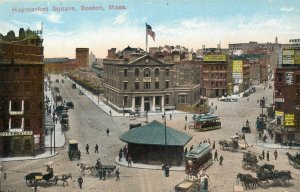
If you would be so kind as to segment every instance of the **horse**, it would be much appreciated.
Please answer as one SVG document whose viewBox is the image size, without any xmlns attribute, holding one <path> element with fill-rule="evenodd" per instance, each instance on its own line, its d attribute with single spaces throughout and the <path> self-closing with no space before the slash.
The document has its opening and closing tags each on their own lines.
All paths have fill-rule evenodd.
<svg viewBox="0 0 300 192">
<path fill-rule="evenodd" d="M 93 175 L 94 175 L 96 171 L 95 166 L 93 166 L 87 167 L 86 164 L 82 163 L 76 163 L 78 164 L 76 165 L 80 167 L 80 171 L 83 176 L 85 174 L 85 170 L 90 170 L 92 176 Z"/>
<path fill-rule="evenodd" d="M 68 181 L 67 181 L 69 178 L 72 179 L 72 177 L 71 173 L 67 173 L 69 174 L 64 174 L 61 176 L 56 176 L 54 177 L 55 185 L 57 185 L 58 181 L 63 181 L 63 186 L 65 186 L 65 182 L 66 183 L 68 187 Z"/>
</svg>

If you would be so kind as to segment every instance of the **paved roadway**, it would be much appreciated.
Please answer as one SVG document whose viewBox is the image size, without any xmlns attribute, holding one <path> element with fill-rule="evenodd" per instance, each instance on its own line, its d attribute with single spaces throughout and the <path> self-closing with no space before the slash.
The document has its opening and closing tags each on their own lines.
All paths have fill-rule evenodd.
<svg viewBox="0 0 300 192">
<path fill-rule="evenodd" d="M 71 84 L 65 80 L 65 84 L 58 84 L 65 101 L 74 101 L 75 109 L 69 111 L 70 119 L 70 130 L 66 132 L 66 139 L 77 139 L 80 143 L 79 147 L 82 152 L 82 162 L 92 165 L 95 164 L 97 158 L 100 157 L 103 164 L 114 164 L 114 158 L 118 153 L 119 148 L 124 145 L 118 138 L 120 134 L 128 130 L 128 124 L 142 122 L 145 118 L 131 120 L 126 117 L 110 117 L 83 95 L 79 95 L 79 89 L 71 89 Z M 229 140 L 230 135 L 234 135 L 241 127 L 247 119 L 251 122 L 253 133 L 246 135 L 246 139 L 251 146 L 249 150 L 255 151 L 261 153 L 263 148 L 256 145 L 256 135 L 254 127 L 256 118 L 261 111 L 258 107 L 257 100 L 263 96 L 267 96 L 268 100 L 271 101 L 273 91 L 268 89 L 264 90 L 262 86 L 257 86 L 257 92 L 250 96 L 249 102 L 244 98 L 237 102 L 229 103 L 217 101 L 216 99 L 211 99 L 209 103 L 212 102 L 219 107 L 215 113 L 220 115 L 222 119 L 222 129 L 201 133 L 191 129 L 185 131 L 193 136 L 193 140 L 187 146 L 195 145 L 205 139 L 216 140 L 224 139 Z M 101 181 L 88 174 L 84 177 L 83 191 L 153 192 L 174 191 L 174 186 L 184 179 L 186 176 L 184 172 L 171 172 L 168 178 L 164 177 L 162 170 L 151 170 L 120 167 L 121 176 L 121 180 L 117 182 L 112 177 L 105 181 Z M 33 191 L 27 187 L 23 178 L 25 173 L 37 171 L 41 171 L 45 173 L 45 167 L 42 165 L 51 160 L 55 162 L 53 166 L 55 175 L 65 173 L 71 172 L 73 176 L 73 180 L 68 187 L 57 186 L 46 188 L 40 188 L 39 191 L 80 191 L 77 184 L 77 180 L 79 173 L 77 165 L 77 160 L 70 161 L 68 158 L 66 145 L 63 149 L 58 149 L 59 155 L 48 159 L 40 160 L 33 160 L 4 163 L 5 168 L 9 169 L 8 178 L 3 185 L 6 189 L 21 191 Z M 205 171 L 209 174 L 209 190 L 215 192 L 232 191 L 235 184 L 235 179 L 238 172 L 256 175 L 250 171 L 245 171 L 241 168 L 242 160 L 242 152 L 233 153 L 225 151 L 221 151 L 217 144 L 218 155 L 223 154 L 224 158 L 224 165 L 220 166 L 217 161 Z M 278 150 L 279 156 L 276 163 L 273 156 L 273 150 L 270 150 L 270 163 L 275 165 L 275 169 L 282 170 L 291 170 L 294 178 L 293 185 L 288 188 L 276 187 L 271 187 L 268 189 L 263 189 L 259 188 L 251 191 L 266 191 L 271 192 L 294 191 L 298 191 L 300 187 L 300 180 L 299 171 L 292 168 L 288 163 L 287 158 L 284 154 L 285 150 Z M 185 114 L 173 114 L 173 119 L 166 122 L 168 126 L 184 131 L 184 119 Z M 148 122 L 155 119 L 161 121 L 161 115 L 157 116 L 149 116 Z M 95 154 L 93 150 L 96 143 L 99 145 L 100 154 Z M 85 154 L 85 146 L 88 142 L 90 146 L 90 155 Z M 110 136 L 106 136 L 106 129 L 110 128 Z M 187 115 L 191 119 L 193 114 Z"/>
</svg>

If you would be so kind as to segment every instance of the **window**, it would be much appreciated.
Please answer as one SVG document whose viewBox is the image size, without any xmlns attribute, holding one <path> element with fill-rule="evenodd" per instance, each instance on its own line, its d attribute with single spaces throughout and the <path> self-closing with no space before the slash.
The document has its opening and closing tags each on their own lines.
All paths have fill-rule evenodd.
<svg viewBox="0 0 300 192">
<path fill-rule="evenodd" d="M 160 73 L 160 72 L 159 68 L 155 68 L 155 77 L 159 77 Z"/>
<path fill-rule="evenodd" d="M 165 69 L 165 75 L 168 76 L 169 76 L 169 69 L 167 69 L 169 68 Z"/>
<path fill-rule="evenodd" d="M 300 96 L 300 89 L 296 89 L 296 96 Z"/>
<path fill-rule="evenodd" d="M 22 122 L 21 118 L 19 118 L 15 117 L 11 119 L 11 127 L 12 129 L 21 128 L 21 124 Z"/>
<path fill-rule="evenodd" d="M 123 89 L 126 90 L 128 89 L 128 82 L 124 82 Z"/>
<path fill-rule="evenodd" d="M 282 82 L 283 80 L 283 74 L 282 73 L 278 73 L 277 76 L 277 80 L 278 82 Z"/>
<path fill-rule="evenodd" d="M 138 77 L 139 75 L 139 68 L 136 68 L 135 71 L 135 77 Z"/>
<path fill-rule="evenodd" d="M 300 75 L 296 75 L 296 83 L 300 83 Z"/>
<path fill-rule="evenodd" d="M 20 69 L 18 68 L 14 68 L 14 72 L 17 73 L 19 73 Z"/>
<path fill-rule="evenodd" d="M 185 94 L 181 95 L 178 95 L 178 103 L 187 103 L 187 95 Z"/>
<path fill-rule="evenodd" d="M 29 131 L 30 125 L 30 120 L 31 119 L 27 118 L 25 120 L 24 126 L 25 130 L 28 129 Z"/>
<path fill-rule="evenodd" d="M 166 105 L 169 105 L 169 99 L 170 101 L 169 97 L 171 96 L 167 95 L 165 97 L 165 101 Z"/>
<path fill-rule="evenodd" d="M 123 105 L 126 106 L 127 106 L 128 102 L 128 96 L 124 96 L 123 99 Z"/>
<path fill-rule="evenodd" d="M 21 111 L 21 102 L 19 101 L 12 101 L 11 106 L 11 111 Z"/>
<path fill-rule="evenodd" d="M 144 82 L 144 89 L 146 90 L 150 89 L 150 82 Z"/>
<path fill-rule="evenodd" d="M 124 77 L 128 77 L 128 69 L 124 69 Z"/>
<path fill-rule="evenodd" d="M 26 92 L 30 92 L 31 90 L 30 84 L 25 84 L 24 87 L 24 91 Z"/>
<path fill-rule="evenodd" d="M 159 89 L 159 82 L 155 82 L 155 89 Z"/>
<path fill-rule="evenodd" d="M 30 109 L 30 102 L 29 101 L 25 101 L 24 108 L 25 111 L 29 111 Z"/>
<path fill-rule="evenodd" d="M 134 86 L 136 90 L 139 90 L 139 82 L 134 82 Z"/>
<path fill-rule="evenodd" d="M 166 81 L 165 84 L 165 88 L 169 88 L 169 81 Z"/>
<path fill-rule="evenodd" d="M 30 74 L 30 68 L 26 67 L 24 70 L 24 76 L 29 76 Z"/>
<path fill-rule="evenodd" d="M 150 70 L 151 69 L 148 68 L 144 69 L 144 77 L 150 77 Z"/>
</svg>

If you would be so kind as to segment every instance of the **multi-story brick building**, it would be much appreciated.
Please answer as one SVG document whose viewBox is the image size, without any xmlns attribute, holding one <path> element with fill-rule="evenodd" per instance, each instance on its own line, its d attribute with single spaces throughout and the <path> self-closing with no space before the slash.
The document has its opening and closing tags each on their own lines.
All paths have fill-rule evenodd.
<svg viewBox="0 0 300 192">
<path fill-rule="evenodd" d="M 228 58 L 226 54 L 207 54 L 205 55 L 204 56 L 201 70 L 201 86 L 200 84 L 201 89 L 201 93 L 203 96 L 210 97 L 219 97 L 228 93 L 227 88 L 228 90 L 228 77 L 229 79 L 228 72 L 229 62 Z"/>
<path fill-rule="evenodd" d="M 79 66 L 82 67 L 89 67 L 89 48 L 76 48 L 76 58 Z"/>
<path fill-rule="evenodd" d="M 25 31 L 21 28 L 17 38 L 12 30 L 5 36 L 0 36 L 0 118 L 0 156 L 4 157 L 9 156 L 22 156 L 43 153 L 45 148 L 44 141 L 44 77 L 43 52 L 42 40 L 35 34 L 29 30 Z"/>
<path fill-rule="evenodd" d="M 123 55 L 116 56 L 115 50 L 109 50 L 109 57 L 103 60 L 103 84 L 105 91 L 105 96 L 108 100 L 110 105 L 119 111 L 161 111 L 175 109 L 177 104 L 194 104 L 199 97 L 199 91 L 200 93 L 199 85 L 195 84 L 187 85 L 174 85 L 174 63 L 172 62 L 168 63 L 160 60 L 155 59 L 147 55 L 140 56 L 141 52 L 135 53 L 137 52 L 128 53 L 128 48 L 126 48 L 126 57 Z"/>
<path fill-rule="evenodd" d="M 300 67 L 297 65 L 300 65 L 300 49 L 289 49 L 287 50 L 283 50 L 282 65 L 279 65 L 275 72 L 274 92 L 275 110 L 275 122 L 276 126 L 274 131 L 275 131 L 275 142 L 290 144 L 291 143 L 300 144 Z"/>
<path fill-rule="evenodd" d="M 68 73 L 72 71 L 78 67 L 78 63 L 76 59 L 62 58 L 45 58 L 44 61 L 45 66 L 44 68 L 44 72 L 47 74 L 61 74 Z"/>
</svg>

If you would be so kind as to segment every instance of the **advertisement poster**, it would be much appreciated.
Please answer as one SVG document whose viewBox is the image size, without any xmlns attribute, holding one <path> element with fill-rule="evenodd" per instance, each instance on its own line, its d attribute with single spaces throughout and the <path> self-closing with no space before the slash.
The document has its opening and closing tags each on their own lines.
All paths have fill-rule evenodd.
<svg viewBox="0 0 300 192">
<path fill-rule="evenodd" d="M 300 159 L 295 155 L 300 145 L 299 124 L 300 114 L 298 108 L 299 98 L 287 90 L 299 90 L 295 80 L 300 62 L 300 51 L 297 39 L 300 35 L 300 1 L 281 0 L 70 0 L 0 0 L 0 191 L 12 192 L 73 192 L 77 191 L 98 192 L 165 192 L 176 191 L 219 192 L 243 191 L 264 192 L 300 191 L 300 175 L 294 167 L 299 167 Z M 275 81 L 282 76 L 287 87 Z M 258 104 L 263 101 L 266 105 L 261 108 Z M 280 62 L 283 70 L 276 70 Z"/>
</svg>

